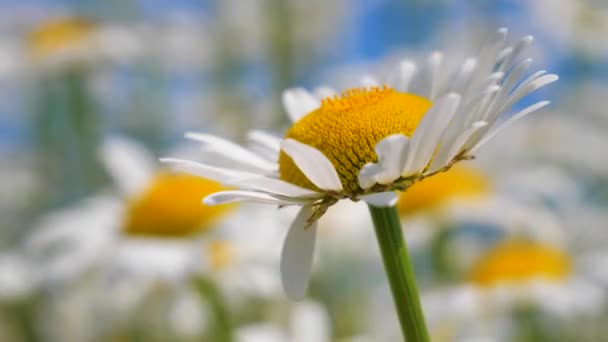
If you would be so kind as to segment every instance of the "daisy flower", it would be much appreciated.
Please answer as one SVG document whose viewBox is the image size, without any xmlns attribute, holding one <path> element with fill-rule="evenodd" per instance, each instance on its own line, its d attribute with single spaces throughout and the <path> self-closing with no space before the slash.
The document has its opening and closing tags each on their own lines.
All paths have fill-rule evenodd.
<svg viewBox="0 0 608 342">
<path fill-rule="evenodd" d="M 307 286 L 315 242 L 316 222 L 332 205 L 342 199 L 365 200 L 373 206 L 390 206 L 396 202 L 395 190 L 404 190 L 423 179 L 451 168 L 456 162 L 473 158 L 480 147 L 511 123 L 547 105 L 547 101 L 537 102 L 508 117 L 503 115 L 524 96 L 556 80 L 558 76 L 539 71 L 522 80 L 532 61 L 528 58 L 522 58 L 522 54 L 534 39 L 527 35 L 512 45 L 506 42 L 507 30 L 503 28 L 497 31 L 477 56 L 468 58 L 455 69 L 447 68 L 448 60 L 439 52 L 432 53 L 427 60 L 419 64 L 409 60 L 403 60 L 383 82 L 366 76 L 363 87 L 349 89 L 339 94 L 327 87 L 321 87 L 312 92 L 299 88 L 286 90 L 283 95 L 283 102 L 292 124 L 282 139 L 267 133 L 253 130 L 248 137 L 253 145 L 249 149 L 215 136 L 199 133 L 187 133 L 188 138 L 201 142 L 205 150 L 219 156 L 202 163 L 180 159 L 164 159 L 182 169 L 226 184 L 238 189 L 219 192 L 206 197 L 203 203 L 210 205 L 249 201 L 280 205 L 296 205 L 302 207 L 291 226 L 284 243 L 281 265 L 282 280 L 286 293 L 293 298 L 303 298 Z"/>
<path fill-rule="evenodd" d="M 469 334 L 476 329 L 470 326 L 482 321 L 487 329 L 488 319 L 494 319 L 498 322 L 512 319 L 523 309 L 531 309 L 540 311 L 548 319 L 562 321 L 582 316 L 596 316 L 604 309 L 605 291 L 592 281 L 584 270 L 576 268 L 576 257 L 562 248 L 540 241 L 517 239 L 505 239 L 486 251 L 471 268 L 465 282 L 451 287 L 430 291 L 422 296 L 430 325 L 453 325 L 454 332 Z"/>
</svg>

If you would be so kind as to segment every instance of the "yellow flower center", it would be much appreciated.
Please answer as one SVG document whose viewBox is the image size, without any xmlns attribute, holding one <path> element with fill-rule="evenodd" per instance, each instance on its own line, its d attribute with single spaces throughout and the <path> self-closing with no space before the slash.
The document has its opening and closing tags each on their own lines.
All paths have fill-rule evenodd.
<svg viewBox="0 0 608 342">
<path fill-rule="evenodd" d="M 483 257 L 479 261 L 473 268 L 470 276 L 470 280 L 479 285 L 486 286 L 490 286 L 502 283 L 519 283 L 538 278 L 551 281 L 560 281 L 567 277 L 571 271 L 571 263 L 570 258 L 566 254 L 559 250 L 550 246 L 541 245 L 526 241 L 508 241 L 501 243 L 490 251 Z"/>
<path fill-rule="evenodd" d="M 387 87 L 380 88 L 374 87 L 369 89 L 358 88 L 345 91 L 341 97 L 323 99 L 321 106 L 300 119 L 287 132 L 284 138 L 290 138 L 318 149 L 329 159 L 337 171 L 345 191 L 351 194 L 363 192 L 358 183 L 358 173 L 366 163 L 378 161 L 374 148 L 377 142 L 390 135 L 400 133 L 410 137 L 421 118 L 431 105 L 430 101 L 416 95 L 401 93 Z M 280 179 L 309 189 L 318 190 L 299 169 L 288 155 L 281 151 L 279 158 Z"/>
<path fill-rule="evenodd" d="M 199 177 L 186 174 L 163 173 L 157 175 L 145 191 L 130 201 L 126 217 L 126 221 L 123 227 L 125 233 L 129 235 L 140 235 L 170 237 L 180 237 L 189 236 L 210 229 L 212 221 L 225 212 L 228 206 L 207 206 L 202 203 L 202 199 L 207 195 L 224 189 L 219 183 Z"/>
<path fill-rule="evenodd" d="M 405 216 L 422 210 L 432 208 L 453 199 L 471 199 L 485 194 L 491 189 L 488 180 L 479 171 L 459 165 L 455 165 L 449 171 L 440 173 L 416 183 L 400 194 L 398 203 L 398 207 L 400 214 Z"/>
<path fill-rule="evenodd" d="M 45 23 L 30 33 L 28 41 L 28 46 L 31 53 L 34 58 L 44 58 L 71 48 L 75 47 L 89 39 L 95 28 L 94 23 L 81 19 L 68 18 L 50 21 Z"/>
</svg>

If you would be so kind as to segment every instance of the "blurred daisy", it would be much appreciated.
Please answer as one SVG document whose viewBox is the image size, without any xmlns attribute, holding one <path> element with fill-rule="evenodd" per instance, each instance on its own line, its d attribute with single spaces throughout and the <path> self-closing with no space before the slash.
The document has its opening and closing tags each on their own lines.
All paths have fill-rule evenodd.
<svg viewBox="0 0 608 342">
<path fill-rule="evenodd" d="M 471 269 L 466 282 L 459 285 L 427 292 L 422 298 L 430 325 L 450 325 L 458 334 L 458 324 L 464 331 L 472 329 L 471 324 L 477 320 L 486 321 L 492 318 L 509 317 L 520 310 L 530 308 L 538 310 L 552 318 L 570 318 L 582 315 L 595 315 L 602 310 L 605 294 L 601 288 L 589 280 L 586 275 L 575 268 L 575 259 L 561 248 L 531 240 L 515 239 L 507 239 L 497 244 L 480 257 Z"/>
<path fill-rule="evenodd" d="M 287 294 L 293 298 L 303 298 L 307 286 L 316 236 L 316 220 L 340 199 L 365 200 L 376 206 L 392 205 L 396 199 L 394 191 L 407 189 L 413 184 L 437 173 L 446 171 L 458 161 L 473 158 L 480 147 L 511 123 L 548 104 L 545 100 L 529 106 L 505 120 L 498 120 L 522 97 L 539 88 L 556 80 L 558 76 L 539 71 L 524 80 L 520 79 L 532 63 L 530 59 L 520 60 L 521 53 L 533 40 L 529 35 L 512 45 L 506 44 L 506 29 L 499 29 L 477 57 L 468 58 L 456 70 L 447 70 L 442 53 L 434 52 L 420 68 L 413 61 L 403 61 L 382 85 L 375 79 L 366 77 L 363 87 L 346 90 L 340 95 L 328 88 L 319 88 L 313 94 L 301 88 L 288 90 L 283 95 L 284 105 L 293 123 L 282 140 L 270 134 L 256 131 L 250 135 L 255 151 L 243 148 L 229 141 L 207 134 L 189 133 L 187 137 L 201 142 L 206 149 L 214 152 L 233 166 L 227 167 L 217 158 L 206 164 L 180 159 L 166 159 L 182 169 L 240 189 L 219 192 L 205 198 L 205 204 L 212 205 L 243 201 L 249 201 L 280 205 L 297 205 L 302 206 L 285 239 L 281 263 L 282 281 Z"/>
<path fill-rule="evenodd" d="M 133 30 L 128 30 L 115 25 L 103 25 L 88 19 L 80 17 L 57 17 L 41 23 L 30 32 L 26 38 L 24 49 L 24 54 L 35 66 L 46 67 L 54 67 L 76 63 L 87 63 L 95 61 L 108 61 L 123 62 L 142 53 L 142 45 L 141 40 Z"/>
<path fill-rule="evenodd" d="M 157 278 L 177 285 L 194 273 L 203 273 L 215 276 L 239 291 L 247 290 L 262 295 L 273 293 L 278 286 L 278 278 L 264 266 L 273 265 L 277 255 L 269 252 L 268 243 L 275 241 L 279 228 L 273 229 L 275 221 L 264 220 L 268 213 L 255 207 L 236 213 L 233 206 L 213 207 L 200 204 L 205 195 L 223 189 L 219 183 L 198 177 L 170 172 L 157 167 L 153 156 L 139 144 L 125 138 L 114 138 L 105 140 L 100 154 L 116 186 L 114 193 L 99 195 L 76 206 L 47 215 L 42 219 L 26 243 L 28 254 L 43 268 L 46 281 L 53 283 L 64 283 L 97 267 L 103 268 L 110 278 L 141 277 L 153 280 Z M 232 233 L 245 222 L 253 224 L 258 217 L 267 228 L 264 233 L 236 235 Z M 239 281 L 232 281 L 239 272 Z M 175 198 L 174 202 L 168 202 L 167 198 Z"/>
</svg>

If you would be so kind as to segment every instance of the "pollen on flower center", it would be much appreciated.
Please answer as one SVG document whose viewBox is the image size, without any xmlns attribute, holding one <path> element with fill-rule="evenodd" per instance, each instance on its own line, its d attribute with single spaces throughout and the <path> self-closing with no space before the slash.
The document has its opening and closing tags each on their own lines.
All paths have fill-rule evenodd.
<svg viewBox="0 0 608 342">
<path fill-rule="evenodd" d="M 357 179 L 359 171 L 366 163 L 378 161 L 374 148 L 376 143 L 390 135 L 400 133 L 410 137 L 421 118 L 431 105 L 430 101 L 417 95 L 401 93 L 387 87 L 373 87 L 368 89 L 358 88 L 347 90 L 339 97 L 327 98 L 323 100 L 321 106 L 300 119 L 287 132 L 284 138 L 290 138 L 318 149 L 329 159 L 336 169 L 345 190 L 350 194 L 356 194 L 362 192 Z M 282 151 L 279 157 L 279 172 L 282 180 L 313 190 L 318 190 L 298 168 L 289 156 Z"/>
<path fill-rule="evenodd" d="M 123 231 L 129 235 L 138 235 L 166 237 L 185 237 L 209 229 L 212 221 L 225 212 L 227 206 L 207 206 L 202 203 L 202 199 L 207 195 L 225 189 L 218 182 L 191 175 L 161 172 L 155 177 L 146 190 L 131 200 L 128 205 Z"/>
</svg>

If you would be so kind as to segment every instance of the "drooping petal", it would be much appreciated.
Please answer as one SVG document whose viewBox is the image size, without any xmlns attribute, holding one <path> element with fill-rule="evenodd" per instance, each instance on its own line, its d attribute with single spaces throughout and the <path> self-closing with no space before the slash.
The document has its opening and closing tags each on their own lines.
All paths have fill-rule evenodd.
<svg viewBox="0 0 608 342">
<path fill-rule="evenodd" d="M 297 300 L 304 298 L 308 286 L 313 260 L 316 236 L 317 226 L 316 222 L 307 227 L 307 222 L 312 214 L 312 208 L 309 206 L 303 206 L 293 222 L 289 230 L 285 239 L 281 255 L 280 271 L 283 287 L 287 296 L 292 299 Z"/>
<path fill-rule="evenodd" d="M 295 122 L 305 115 L 316 109 L 320 106 L 320 101 L 316 97 L 306 90 L 302 88 L 292 88 L 284 91 L 282 95 L 282 101 L 286 111 L 292 122 Z"/>
<path fill-rule="evenodd" d="M 300 205 L 311 202 L 308 200 L 301 200 L 289 198 L 281 198 L 264 193 L 252 191 L 234 190 L 229 191 L 223 191 L 214 193 L 204 198 L 203 203 L 210 206 L 230 203 L 239 202 L 249 202 L 280 205 Z"/>
<path fill-rule="evenodd" d="M 246 188 L 278 195 L 290 197 L 322 197 L 320 193 L 307 189 L 298 186 L 275 178 L 271 178 L 262 176 L 242 179 L 236 181 L 228 182 L 227 185 L 236 186 L 242 188 Z"/>
<path fill-rule="evenodd" d="M 322 152 L 308 145 L 304 144 L 292 139 L 284 139 L 281 144 L 282 150 L 289 156 L 304 174 L 314 185 L 323 190 L 340 191 L 343 189 L 339 176 L 333 165 Z"/>
</svg>

